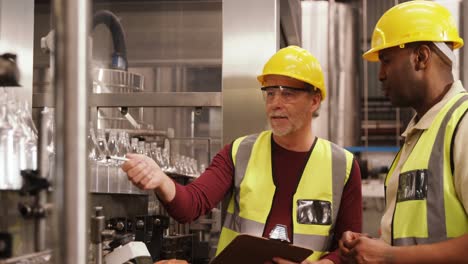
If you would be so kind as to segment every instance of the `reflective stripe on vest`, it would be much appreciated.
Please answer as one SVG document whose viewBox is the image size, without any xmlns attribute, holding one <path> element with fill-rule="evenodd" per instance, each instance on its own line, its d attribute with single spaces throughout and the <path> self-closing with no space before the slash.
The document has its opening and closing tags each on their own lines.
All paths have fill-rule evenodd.
<svg viewBox="0 0 468 264">
<path fill-rule="evenodd" d="M 254 221 L 250 220 L 240 217 L 234 217 L 233 214 L 227 213 L 225 218 L 224 227 L 228 228 L 238 233 L 247 234 L 255 233 L 259 230 L 264 230 L 264 224 Z M 330 241 L 328 236 L 312 235 L 294 234 L 294 244 L 300 246 L 315 249 L 319 251 L 327 251 L 327 248 L 323 248 Z M 243 227 L 239 229 L 236 229 L 236 226 Z M 234 222 L 237 221 L 237 223 Z"/>
<path fill-rule="evenodd" d="M 293 244 L 313 249 L 319 258 L 321 252 L 327 252 L 333 234 L 332 231 L 335 225 L 343 188 L 350 174 L 353 158 L 352 154 L 330 142 L 321 139 L 317 139 L 316 145 L 329 148 L 329 153 L 331 160 L 329 176 L 324 172 L 322 177 L 331 177 L 330 181 L 332 192 L 331 198 L 332 207 L 331 224 L 327 226 L 323 226 L 317 227 L 322 231 L 317 234 L 297 233 L 295 229 L 300 229 L 296 220 L 293 216 Z M 231 231 L 222 232 L 218 253 L 239 233 L 244 233 L 261 236 L 265 227 L 265 223 L 260 221 L 256 221 L 240 216 L 240 201 L 241 185 L 247 171 L 248 162 L 252 160 L 251 155 L 255 145 L 260 136 L 260 142 L 271 142 L 271 132 L 264 132 L 261 134 L 252 135 L 239 139 L 234 142 L 233 147 L 235 170 L 233 199 L 231 201 L 225 220 L 223 229 L 227 228 Z M 319 154 L 314 154 L 315 146 L 308 163 L 314 157 L 320 160 L 324 158 Z M 234 237 L 226 239 L 226 233 L 232 234 Z M 301 180 L 310 177 L 303 173 Z M 309 168 L 314 165 L 306 166 L 305 172 Z M 262 149 L 267 146 L 260 145 L 263 147 L 257 147 Z M 293 203 L 296 203 L 296 198 L 294 198 Z M 293 209 L 293 215 L 297 212 Z M 300 185 L 297 192 L 300 192 Z"/>
<path fill-rule="evenodd" d="M 456 213 L 455 221 L 459 221 L 456 227 L 449 227 L 453 229 L 460 228 L 455 232 L 459 235 L 467 232 L 468 219 L 461 204 L 456 198 L 453 183 L 453 177 L 450 167 L 450 146 L 455 128 L 461 118 L 468 108 L 468 95 L 464 93 L 452 98 L 447 105 L 438 115 L 429 129 L 423 132 L 408 159 L 403 166 L 399 178 L 400 187 L 403 176 L 415 172 L 416 177 L 420 177 L 419 182 L 427 183 L 427 193 L 424 199 L 411 199 L 398 201 L 399 193 L 397 195 L 397 201 L 392 223 L 392 244 L 398 246 L 424 244 L 439 242 L 452 237 L 448 233 L 447 219 L 446 213 L 451 214 Z M 428 159 L 421 153 L 420 148 L 427 149 L 433 147 Z M 421 218 L 416 214 L 426 212 L 426 223 L 422 222 Z M 388 173 L 392 173 L 398 163 L 397 159 Z M 416 223 L 419 229 L 415 231 L 410 225 Z M 427 234 L 421 236 L 421 230 L 425 230 L 427 224 Z M 414 215 L 402 212 L 412 211 Z M 450 203 L 448 210 L 446 207 L 446 203 Z M 448 190 L 444 194 L 444 189 Z M 445 200 L 449 196 L 449 201 Z M 434 132 L 435 136 L 430 135 Z"/>
</svg>

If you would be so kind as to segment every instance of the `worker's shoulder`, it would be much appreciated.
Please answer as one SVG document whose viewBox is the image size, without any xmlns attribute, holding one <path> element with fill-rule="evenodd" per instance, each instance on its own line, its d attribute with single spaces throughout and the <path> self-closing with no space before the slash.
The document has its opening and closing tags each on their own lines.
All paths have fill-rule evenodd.
<svg viewBox="0 0 468 264">
<path fill-rule="evenodd" d="M 340 150 L 344 152 L 348 155 L 354 155 L 349 151 L 347 150 L 343 147 L 333 142 L 323 138 L 317 137 L 317 143 L 324 144 L 329 144 L 333 149 Z"/>
<path fill-rule="evenodd" d="M 263 137 L 271 135 L 273 133 L 269 130 L 267 130 L 258 133 L 250 134 L 242 136 L 239 137 L 233 140 L 232 143 L 233 144 L 239 143 L 245 140 L 245 139 L 253 141 L 257 140 L 259 137 Z"/>
</svg>

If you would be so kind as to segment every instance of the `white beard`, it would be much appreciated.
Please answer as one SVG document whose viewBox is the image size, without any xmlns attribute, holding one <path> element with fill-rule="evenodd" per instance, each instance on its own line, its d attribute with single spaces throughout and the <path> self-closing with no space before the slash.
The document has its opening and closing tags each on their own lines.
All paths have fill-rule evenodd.
<svg viewBox="0 0 468 264">
<path fill-rule="evenodd" d="M 270 122 L 270 126 L 272 130 L 272 133 L 277 136 L 284 136 L 292 132 L 293 131 L 293 127 L 290 125 L 286 126 L 288 127 L 277 128 L 273 127 Z"/>
<path fill-rule="evenodd" d="M 275 136 L 285 136 L 292 133 L 293 132 L 297 131 L 299 128 L 303 126 L 303 120 L 301 119 L 296 120 L 295 122 L 291 122 L 291 120 L 289 120 L 289 124 L 285 126 L 276 127 L 272 125 L 271 120 L 270 118 L 268 121 L 272 131 Z"/>
</svg>

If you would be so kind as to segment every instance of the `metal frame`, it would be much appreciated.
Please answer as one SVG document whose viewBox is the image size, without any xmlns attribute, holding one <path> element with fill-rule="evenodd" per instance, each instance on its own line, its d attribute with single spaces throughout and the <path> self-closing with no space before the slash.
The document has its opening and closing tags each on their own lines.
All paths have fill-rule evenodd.
<svg viewBox="0 0 468 264">
<path fill-rule="evenodd" d="M 55 263 L 79 264 L 88 262 L 88 225 L 89 221 L 88 208 L 88 197 L 86 145 L 87 95 L 91 84 L 88 71 L 89 59 L 89 44 L 88 37 L 90 29 L 90 7 L 89 0 L 78 1 L 56 0 L 53 3 L 53 15 L 55 31 L 55 50 L 53 54 L 54 61 L 52 65 L 55 109 L 56 137 L 56 157 L 54 193 L 54 202 L 56 210 L 54 212 L 54 255 Z"/>
<path fill-rule="evenodd" d="M 94 94 L 90 94 L 88 104 L 89 107 L 221 107 L 222 103 L 222 97 L 221 92 L 143 92 L 138 93 L 116 93 Z M 33 107 L 54 107 L 53 95 L 45 93 L 35 93 L 33 97 Z"/>
</svg>

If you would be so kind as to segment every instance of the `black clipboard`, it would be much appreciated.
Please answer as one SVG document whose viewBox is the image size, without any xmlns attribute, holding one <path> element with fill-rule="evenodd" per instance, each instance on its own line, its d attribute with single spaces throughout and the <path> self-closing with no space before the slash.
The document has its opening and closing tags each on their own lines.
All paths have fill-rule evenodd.
<svg viewBox="0 0 468 264">
<path fill-rule="evenodd" d="M 303 261 L 313 253 L 313 250 L 296 246 L 288 243 L 270 239 L 243 234 L 236 237 L 218 256 L 214 258 L 210 264 L 257 264 L 261 263 L 262 264 L 266 261 L 270 261 L 274 257 L 280 257 L 299 263 Z"/>
</svg>

